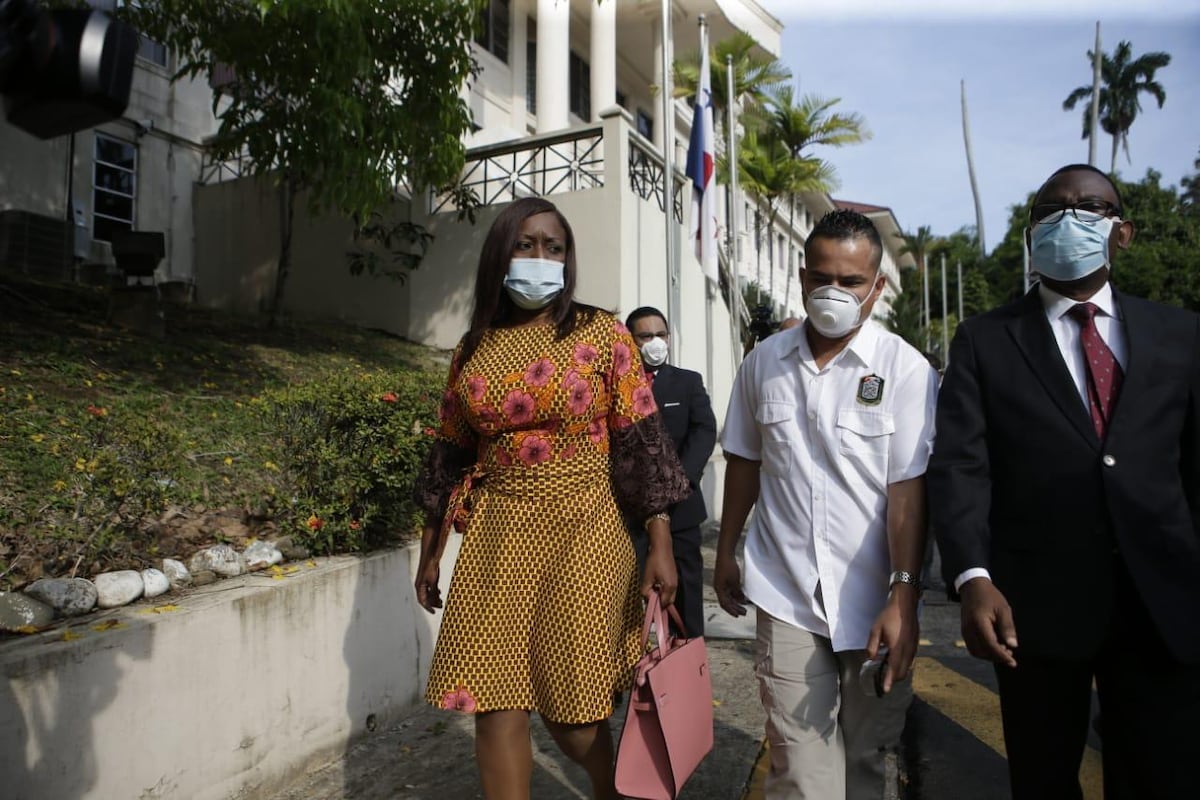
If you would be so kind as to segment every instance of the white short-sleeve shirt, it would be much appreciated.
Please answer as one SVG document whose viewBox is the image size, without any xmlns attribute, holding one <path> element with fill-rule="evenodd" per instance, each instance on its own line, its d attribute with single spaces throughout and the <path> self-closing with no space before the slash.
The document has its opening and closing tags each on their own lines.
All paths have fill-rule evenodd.
<svg viewBox="0 0 1200 800">
<path fill-rule="evenodd" d="M 835 651 L 865 648 L 872 624 L 886 602 L 891 567 L 886 530 L 887 485 L 924 475 L 932 446 L 938 375 L 918 351 L 873 321 L 867 321 L 843 351 L 819 371 L 801 325 L 762 341 L 742 363 L 734 383 L 721 441 L 724 452 L 761 462 L 759 495 L 745 546 L 744 592 L 755 605 L 775 617 L 830 639 Z"/>
</svg>

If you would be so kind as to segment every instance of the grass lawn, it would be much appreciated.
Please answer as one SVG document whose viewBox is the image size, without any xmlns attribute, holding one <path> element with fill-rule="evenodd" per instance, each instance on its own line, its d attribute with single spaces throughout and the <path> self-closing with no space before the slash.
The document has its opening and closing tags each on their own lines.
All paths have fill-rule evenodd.
<svg viewBox="0 0 1200 800">
<path fill-rule="evenodd" d="M 244 537 L 286 533 L 322 536 L 308 543 L 318 551 L 346 549 L 331 530 L 322 530 L 325 518 L 360 530 L 359 506 L 351 489 L 339 488 L 340 495 L 315 499 L 301 479 L 323 456 L 294 431 L 331 430 L 319 400 L 325 393 L 341 407 L 347 397 L 360 397 L 370 412 L 404 414 L 401 430 L 428 433 L 445 373 L 446 355 L 381 333 L 333 323 L 283 322 L 269 329 L 262 318 L 238 317 L 188 306 L 167 306 L 165 337 L 157 338 L 123 330 L 107 323 L 109 295 L 100 289 L 41 285 L 0 272 L 0 590 L 15 589 L 42 575 L 87 577 L 105 570 L 151 566 L 167 555 L 185 558 L 198 546 L 227 538 L 229 527 L 213 523 L 214 516 L 234 521 Z M 349 541 L 352 550 L 410 536 L 413 529 L 392 529 Z M 401 491 L 412 475 L 394 476 L 392 489 Z M 379 452 L 363 452 L 362 458 L 380 464 Z M 320 445 L 336 451 L 338 442 L 325 438 Z M 348 455 L 334 452 L 341 469 Z M 403 446 L 415 451 L 422 445 L 415 440 Z"/>
</svg>

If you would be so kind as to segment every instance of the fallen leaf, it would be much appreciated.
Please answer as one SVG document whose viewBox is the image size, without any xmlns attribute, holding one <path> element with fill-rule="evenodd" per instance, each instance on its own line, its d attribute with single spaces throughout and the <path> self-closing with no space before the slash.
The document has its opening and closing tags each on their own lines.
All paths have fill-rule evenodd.
<svg viewBox="0 0 1200 800">
<path fill-rule="evenodd" d="M 84 638 L 85 634 L 81 633 L 77 633 L 73 630 L 68 628 L 62 632 L 61 641 L 71 641 Z"/>
<path fill-rule="evenodd" d="M 40 630 L 36 626 L 30 625 L 23 625 L 16 628 L 16 632 L 24 634 L 33 634 L 38 632 Z"/>
<path fill-rule="evenodd" d="M 91 626 L 91 630 L 98 632 L 103 632 L 123 629 L 126 627 L 120 620 L 114 619 L 109 619 Z"/>
</svg>

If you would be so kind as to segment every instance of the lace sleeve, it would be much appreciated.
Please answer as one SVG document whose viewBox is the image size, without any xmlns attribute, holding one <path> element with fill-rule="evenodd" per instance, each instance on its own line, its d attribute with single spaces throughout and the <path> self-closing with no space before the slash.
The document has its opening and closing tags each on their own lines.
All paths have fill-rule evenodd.
<svg viewBox="0 0 1200 800">
<path fill-rule="evenodd" d="M 640 522 L 656 513 L 665 512 L 673 505 L 687 497 L 690 492 L 689 482 L 673 445 L 662 423 L 661 414 L 655 412 L 626 427 L 610 431 L 611 457 L 615 495 L 622 509 L 633 521 Z"/>
<path fill-rule="evenodd" d="M 451 492 L 461 482 L 464 472 L 475 462 L 476 454 L 473 449 L 462 447 L 440 437 L 435 441 L 426 457 L 423 467 L 414 486 L 413 501 L 425 514 L 425 525 L 440 528 L 446 512 Z"/>
</svg>

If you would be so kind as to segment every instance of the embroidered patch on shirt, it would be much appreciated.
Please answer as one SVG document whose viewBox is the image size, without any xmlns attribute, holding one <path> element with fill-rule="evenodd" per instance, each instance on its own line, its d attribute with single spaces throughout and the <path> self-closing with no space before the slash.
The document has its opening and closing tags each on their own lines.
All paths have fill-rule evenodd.
<svg viewBox="0 0 1200 800">
<path fill-rule="evenodd" d="M 872 374 L 861 378 L 857 394 L 857 399 L 859 403 L 866 405 L 878 405 L 881 401 L 883 395 L 884 383 L 884 379 L 877 375 Z"/>
</svg>

